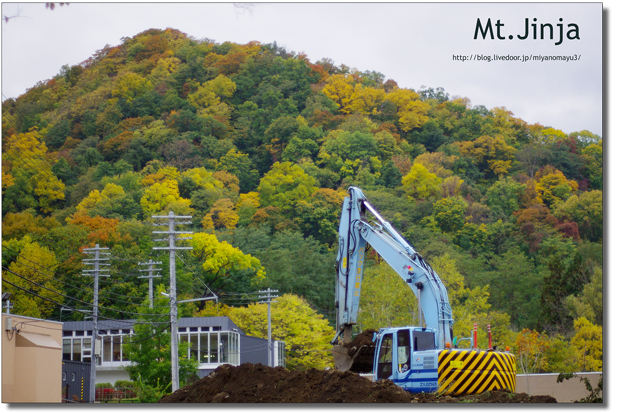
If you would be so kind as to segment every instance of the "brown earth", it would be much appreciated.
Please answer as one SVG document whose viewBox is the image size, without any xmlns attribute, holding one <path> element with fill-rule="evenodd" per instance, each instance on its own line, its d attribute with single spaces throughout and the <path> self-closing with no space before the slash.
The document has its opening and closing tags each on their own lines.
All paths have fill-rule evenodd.
<svg viewBox="0 0 620 413">
<path fill-rule="evenodd" d="M 485 392 L 481 394 L 455 397 L 430 394 L 410 394 L 392 382 L 385 380 L 375 382 L 351 372 L 311 369 L 303 371 L 290 371 L 280 367 L 272 368 L 258 364 L 245 363 L 240 366 L 222 365 L 208 376 L 161 399 L 159 403 L 557 403 L 554 398 L 547 396 L 528 396 L 524 393 L 517 394 L 504 391 Z"/>
</svg>

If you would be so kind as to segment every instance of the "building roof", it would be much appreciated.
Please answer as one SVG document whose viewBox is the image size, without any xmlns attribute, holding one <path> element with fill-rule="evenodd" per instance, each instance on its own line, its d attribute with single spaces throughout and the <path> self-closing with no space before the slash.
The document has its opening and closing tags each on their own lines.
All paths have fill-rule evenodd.
<svg viewBox="0 0 620 413">
<path fill-rule="evenodd" d="M 236 331 L 245 336 L 245 334 L 229 317 L 223 316 L 218 317 L 189 317 L 179 318 L 178 325 L 179 328 L 192 327 L 209 327 L 220 326 L 222 331 Z M 136 320 L 98 320 L 98 330 L 114 330 L 131 329 Z M 93 322 L 89 320 L 87 321 L 75 321 L 63 322 L 63 331 L 88 331 L 93 329 Z"/>
</svg>

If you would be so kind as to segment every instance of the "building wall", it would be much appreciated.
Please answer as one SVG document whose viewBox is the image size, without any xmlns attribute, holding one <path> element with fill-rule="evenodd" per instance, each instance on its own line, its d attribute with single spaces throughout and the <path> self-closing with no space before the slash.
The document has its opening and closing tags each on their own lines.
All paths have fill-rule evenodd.
<svg viewBox="0 0 620 413">
<path fill-rule="evenodd" d="M 62 364 L 63 372 L 62 382 L 63 386 L 63 397 L 69 401 L 88 402 L 90 399 L 90 363 L 64 360 Z"/>
<path fill-rule="evenodd" d="M 2 314 L 2 403 L 60 403 L 62 394 L 62 327 L 61 323 L 13 315 Z M 12 329 L 6 331 L 7 321 L 10 317 Z"/>
<path fill-rule="evenodd" d="M 561 383 L 557 383 L 557 373 L 552 373 L 548 374 L 537 374 L 527 375 L 521 374 L 517 375 L 516 393 L 527 393 L 531 395 L 548 395 L 553 397 L 560 403 L 572 403 L 575 401 L 588 396 L 589 392 L 585 389 L 585 384 L 576 377 L 569 380 L 565 380 Z M 598 372 L 577 373 L 580 377 L 587 377 L 594 389 L 597 385 L 602 373 Z"/>
</svg>

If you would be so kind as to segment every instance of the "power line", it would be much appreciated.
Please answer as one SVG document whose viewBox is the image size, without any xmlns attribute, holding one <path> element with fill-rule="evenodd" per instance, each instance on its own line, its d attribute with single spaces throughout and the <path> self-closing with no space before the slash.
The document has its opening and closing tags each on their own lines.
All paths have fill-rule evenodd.
<svg viewBox="0 0 620 413">
<path fill-rule="evenodd" d="M 49 298 L 42 296 L 13 283 L 3 278 L 2 282 L 10 285 L 16 288 L 41 299 L 50 302 L 59 306 L 63 306 L 63 304 Z M 100 315 L 100 318 L 121 323 L 144 324 L 162 324 L 162 322 L 138 322 L 130 320 L 121 320 L 109 318 Z M 84 313 L 86 315 L 91 315 L 85 310 L 64 306 L 68 308 L 70 308 L 76 312 Z M 167 316 L 169 313 L 164 313 L 160 314 L 145 314 L 143 315 L 155 316 Z M 37 322 L 36 320 L 32 323 Z M 40 321 L 45 321 L 44 319 Z"/>
<path fill-rule="evenodd" d="M 71 299 L 79 302 L 88 306 L 92 306 L 92 304 L 53 290 L 46 287 L 29 279 L 28 278 L 18 274 L 11 270 L 3 266 L 2 267 L 3 269 L 30 283 L 63 297 Z M 145 315 L 149 316 L 151 315 L 155 316 L 159 314 L 144 314 L 133 312 L 128 311 L 118 310 L 108 307 L 98 306 L 100 308 L 114 312 L 136 315 Z M 19 288 L 27 292 L 31 292 L 23 288 Z M 3 278 L 2 282 L 8 282 Z M 10 283 L 10 284 L 15 286 L 15 284 Z M 57 303 L 59 305 L 63 304 Z"/>
<path fill-rule="evenodd" d="M 55 278 L 53 275 L 46 274 L 24 263 L 20 262 L 15 259 L 14 263 L 18 264 L 31 269 L 40 274 L 48 278 L 73 288 L 79 289 L 84 287 L 88 288 L 92 287 L 93 283 L 87 284 L 77 282 L 78 286 L 74 285 L 63 280 Z M 53 271 L 27 258 L 21 254 L 14 251 L 9 248 L 5 247 L 3 248 L 17 254 L 17 257 L 21 258 L 32 263 L 37 266 L 51 272 Z M 106 294 L 110 294 L 125 298 L 144 300 L 144 297 L 131 296 L 120 294 L 114 293 L 111 291 L 106 291 Z M 139 304 L 115 299 L 115 301 L 122 303 L 133 305 L 141 305 Z M 156 306 L 159 307 L 168 307 L 166 306 Z M 123 282 L 128 278 L 127 276 Z"/>
</svg>

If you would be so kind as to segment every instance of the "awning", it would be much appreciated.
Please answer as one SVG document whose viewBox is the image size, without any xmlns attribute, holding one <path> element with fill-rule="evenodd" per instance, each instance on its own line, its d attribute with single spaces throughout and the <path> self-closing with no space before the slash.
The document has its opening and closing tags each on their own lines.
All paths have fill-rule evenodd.
<svg viewBox="0 0 620 413">
<path fill-rule="evenodd" d="M 17 335 L 16 347 L 39 347 L 57 349 L 62 349 L 61 345 L 56 342 L 51 336 L 34 333 L 24 332 L 18 332 Z"/>
</svg>

